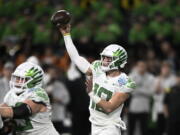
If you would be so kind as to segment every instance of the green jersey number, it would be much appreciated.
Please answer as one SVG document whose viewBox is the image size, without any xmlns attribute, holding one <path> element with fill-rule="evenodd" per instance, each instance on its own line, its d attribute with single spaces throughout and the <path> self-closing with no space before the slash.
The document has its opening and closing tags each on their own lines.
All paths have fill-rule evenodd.
<svg viewBox="0 0 180 135">
<path fill-rule="evenodd" d="M 18 132 L 28 130 L 30 129 L 33 129 L 33 127 L 29 118 L 26 118 L 22 119 L 15 119 L 16 125 L 16 131 L 20 131 Z M 20 102 L 16 103 L 16 106 L 18 106 L 22 104 L 23 103 Z"/>
<path fill-rule="evenodd" d="M 94 89 L 93 90 L 95 95 L 98 95 L 96 96 L 101 97 L 103 95 L 107 98 L 104 100 L 109 101 L 111 98 L 113 93 L 110 91 L 104 88 L 99 86 L 98 84 L 94 84 Z M 97 106 L 97 104 L 94 104 L 96 103 L 92 101 L 91 106 L 92 109 L 105 113 L 101 107 Z"/>
</svg>

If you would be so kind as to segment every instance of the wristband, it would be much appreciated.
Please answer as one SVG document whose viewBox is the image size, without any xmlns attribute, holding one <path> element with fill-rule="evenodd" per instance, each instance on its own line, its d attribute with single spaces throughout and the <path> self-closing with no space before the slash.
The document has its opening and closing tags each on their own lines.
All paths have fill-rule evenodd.
<svg viewBox="0 0 180 135">
<path fill-rule="evenodd" d="M 96 104 L 100 102 L 101 100 L 101 98 L 93 94 L 93 92 L 91 92 L 88 94 L 90 97 Z"/>
<path fill-rule="evenodd" d="M 63 36 L 71 35 L 69 34 L 71 33 L 67 33 L 63 34 Z"/>
</svg>

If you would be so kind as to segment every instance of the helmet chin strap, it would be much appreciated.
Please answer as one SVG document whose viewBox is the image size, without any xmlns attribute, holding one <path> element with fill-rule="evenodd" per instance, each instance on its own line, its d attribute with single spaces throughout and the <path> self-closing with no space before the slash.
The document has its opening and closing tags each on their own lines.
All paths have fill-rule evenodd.
<svg viewBox="0 0 180 135">
<path fill-rule="evenodd" d="M 114 70 L 118 70 L 118 68 L 117 67 L 111 68 L 108 67 L 110 66 L 101 66 L 102 70 L 105 72 L 111 71 Z"/>
<path fill-rule="evenodd" d="M 106 66 L 102 66 L 102 69 L 106 70 L 104 71 L 107 72 L 113 70 L 119 69 L 117 66 L 112 68 L 110 68 L 110 65 L 114 64 L 115 61 L 110 63 L 109 64 L 106 68 Z M 121 68 L 124 68 L 127 62 L 122 63 L 119 67 Z"/>
<path fill-rule="evenodd" d="M 24 88 L 26 84 L 23 86 L 19 86 L 19 89 L 17 84 L 17 87 L 16 84 L 13 82 L 11 82 L 10 87 L 11 85 L 11 89 L 9 89 L 13 91 L 17 94 L 20 94 L 24 92 L 25 90 L 25 88 Z"/>
<path fill-rule="evenodd" d="M 101 62 L 101 67 L 104 72 L 112 71 L 113 70 L 117 70 L 119 68 L 117 67 L 110 68 L 110 66 L 115 62 L 111 62 L 107 65 L 109 66 L 103 66 Z"/>
<path fill-rule="evenodd" d="M 25 91 L 21 88 L 12 88 L 11 90 L 15 92 L 15 94 L 20 94 L 24 92 Z"/>
</svg>

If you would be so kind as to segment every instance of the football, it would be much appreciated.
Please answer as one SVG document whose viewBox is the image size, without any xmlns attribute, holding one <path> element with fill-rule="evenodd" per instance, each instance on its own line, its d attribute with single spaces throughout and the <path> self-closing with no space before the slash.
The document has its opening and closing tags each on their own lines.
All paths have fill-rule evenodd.
<svg viewBox="0 0 180 135">
<path fill-rule="evenodd" d="M 71 16 L 69 12 L 65 10 L 60 10 L 56 12 L 52 15 L 51 20 L 54 26 L 55 25 L 57 27 L 63 27 L 70 22 L 71 18 Z"/>
</svg>

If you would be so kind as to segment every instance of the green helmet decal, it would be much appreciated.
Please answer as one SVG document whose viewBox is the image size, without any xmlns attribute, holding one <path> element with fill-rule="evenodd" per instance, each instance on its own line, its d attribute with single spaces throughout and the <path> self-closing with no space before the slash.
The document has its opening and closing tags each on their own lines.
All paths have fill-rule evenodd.
<svg viewBox="0 0 180 135">
<path fill-rule="evenodd" d="M 113 52 L 113 56 L 116 57 L 118 57 L 122 52 L 122 50 L 118 49 L 117 51 Z"/>
<path fill-rule="evenodd" d="M 37 68 L 33 67 L 27 71 L 25 75 L 26 77 L 30 77 L 32 79 L 27 83 L 27 87 L 30 88 L 34 87 L 39 84 L 40 84 L 43 78 L 43 75 L 41 70 Z"/>
<path fill-rule="evenodd" d="M 117 66 L 118 67 L 126 61 L 127 61 L 127 56 L 126 52 L 122 49 L 119 49 L 114 52 L 113 53 L 113 57 L 114 63 L 110 66 L 114 67 L 112 66 Z"/>
<path fill-rule="evenodd" d="M 118 57 L 122 59 L 122 60 L 127 58 L 127 55 L 125 51 L 123 50 L 118 49 L 117 51 L 113 52 L 113 57 Z"/>
</svg>

